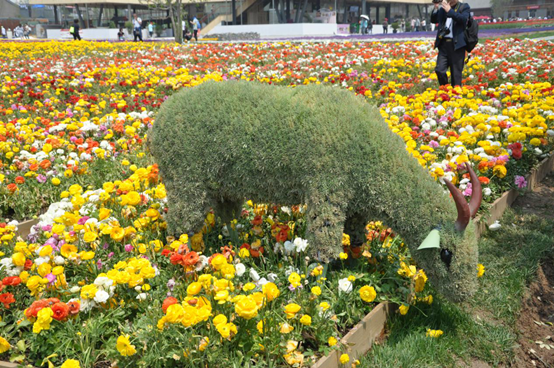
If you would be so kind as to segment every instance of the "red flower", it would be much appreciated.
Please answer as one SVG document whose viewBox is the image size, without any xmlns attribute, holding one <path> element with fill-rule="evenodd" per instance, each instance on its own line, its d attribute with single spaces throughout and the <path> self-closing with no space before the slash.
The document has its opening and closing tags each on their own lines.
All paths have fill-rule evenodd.
<svg viewBox="0 0 554 368">
<path fill-rule="evenodd" d="M 253 226 L 260 225 L 264 222 L 263 221 L 262 217 L 258 215 L 259 216 L 255 216 L 255 217 L 251 222 Z"/>
<path fill-rule="evenodd" d="M 0 304 L 3 304 L 6 309 L 9 309 L 9 305 L 13 303 L 15 303 L 15 298 L 14 298 L 12 293 L 3 293 L 5 294 L 0 294 Z"/>
<path fill-rule="evenodd" d="M 64 319 L 68 316 L 69 312 L 69 307 L 66 303 L 60 302 L 53 304 L 51 308 L 53 312 L 53 314 L 52 318 L 56 319 L 56 320 L 60 321 Z"/>
<path fill-rule="evenodd" d="M 167 297 L 164 301 L 162 305 L 162 309 L 165 315 L 166 312 L 169 307 L 170 306 L 174 304 L 178 304 L 178 300 L 176 298 L 172 297 Z"/>
<path fill-rule="evenodd" d="M 181 254 L 175 253 L 170 257 L 170 261 L 173 265 L 182 264 L 183 262 L 183 257 Z"/>
<path fill-rule="evenodd" d="M 20 284 L 21 282 L 21 281 L 20 277 L 16 276 L 10 276 L 12 277 L 7 277 L 2 280 L 2 284 L 5 286 L 16 286 Z"/>
<path fill-rule="evenodd" d="M 168 249 L 164 249 L 161 254 L 163 255 L 161 256 L 167 256 L 172 252 Z"/>
<path fill-rule="evenodd" d="M 288 238 L 288 232 L 286 230 L 282 229 L 277 235 L 276 237 L 276 241 L 279 242 L 283 242 L 287 240 Z"/>
<path fill-rule="evenodd" d="M 18 184 L 22 184 L 26 182 L 25 181 L 24 177 L 20 176 L 18 176 L 15 178 L 15 182 Z"/>
</svg>

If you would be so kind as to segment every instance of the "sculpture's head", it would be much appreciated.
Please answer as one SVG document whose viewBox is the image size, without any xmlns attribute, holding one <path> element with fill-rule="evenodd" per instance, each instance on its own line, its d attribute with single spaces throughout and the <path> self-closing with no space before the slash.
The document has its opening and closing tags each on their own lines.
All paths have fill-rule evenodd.
<svg viewBox="0 0 554 368">
<path fill-rule="evenodd" d="M 462 194 L 450 181 L 444 180 L 456 205 L 458 216 L 454 223 L 440 224 L 439 228 L 433 229 L 416 252 L 425 252 L 424 261 L 424 268 L 435 288 L 448 299 L 452 301 L 461 301 L 473 295 L 477 289 L 477 268 L 478 254 L 476 229 L 471 222 L 471 218 L 475 216 L 480 206 L 482 198 L 482 189 L 478 178 L 470 165 L 466 165 L 469 172 L 472 185 L 472 195 L 469 205 Z"/>
</svg>

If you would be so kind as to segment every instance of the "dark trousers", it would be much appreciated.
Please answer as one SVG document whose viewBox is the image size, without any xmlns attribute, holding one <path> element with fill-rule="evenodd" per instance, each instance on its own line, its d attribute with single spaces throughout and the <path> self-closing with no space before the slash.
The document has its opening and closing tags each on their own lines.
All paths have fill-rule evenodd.
<svg viewBox="0 0 554 368">
<path fill-rule="evenodd" d="M 74 38 L 74 40 L 81 40 L 80 34 L 77 32 L 73 33 L 72 34 Z"/>
<path fill-rule="evenodd" d="M 439 42 L 438 51 L 439 49 L 435 71 L 437 75 L 440 86 L 448 84 L 447 72 L 450 67 L 451 74 L 451 86 L 462 86 L 462 74 L 464 66 L 465 52 L 465 48 L 461 48 L 457 50 L 454 49 L 454 42 L 450 39 L 444 39 Z"/>
<path fill-rule="evenodd" d="M 198 41 L 198 30 L 194 30 L 193 32 L 195 40 Z"/>
<path fill-rule="evenodd" d="M 142 33 L 140 28 L 135 28 L 133 34 L 134 32 L 134 42 L 136 42 L 138 38 L 138 40 L 143 41 L 142 38 Z"/>
</svg>

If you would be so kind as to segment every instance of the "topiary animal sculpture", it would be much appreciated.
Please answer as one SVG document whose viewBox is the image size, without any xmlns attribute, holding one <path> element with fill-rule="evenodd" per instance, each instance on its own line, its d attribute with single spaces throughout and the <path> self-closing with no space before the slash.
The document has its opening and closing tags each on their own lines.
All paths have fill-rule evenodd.
<svg viewBox="0 0 554 368">
<path fill-rule="evenodd" d="M 312 255 L 325 262 L 335 257 L 340 253 L 343 230 L 354 238 L 363 236 L 364 226 L 370 218 L 383 220 L 403 237 L 419 265 L 424 269 L 433 285 L 450 300 L 460 301 L 475 293 L 478 251 L 474 226 L 468 226 L 480 203 L 480 183 L 470 168 L 474 194 L 469 206 L 458 189 L 447 181 L 454 202 L 407 151 L 403 140 L 391 131 L 383 121 L 378 110 L 348 91 L 315 85 L 290 88 L 243 82 L 219 83 L 206 83 L 192 89 L 184 89 L 166 101 L 162 106 L 149 136 L 151 150 L 159 166 L 168 194 L 169 210 L 166 218 L 170 232 L 177 234 L 200 230 L 208 209 L 215 208 L 216 214 L 230 219 L 232 214 L 238 215 L 244 199 L 288 205 L 307 203 L 307 233 Z M 440 249 L 416 250 L 429 232 L 440 226 Z"/>
</svg>

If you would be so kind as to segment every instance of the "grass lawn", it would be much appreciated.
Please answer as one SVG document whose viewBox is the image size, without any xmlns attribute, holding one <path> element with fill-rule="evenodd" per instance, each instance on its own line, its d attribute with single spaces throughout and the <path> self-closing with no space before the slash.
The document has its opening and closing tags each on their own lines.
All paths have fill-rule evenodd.
<svg viewBox="0 0 554 368">
<path fill-rule="evenodd" d="M 406 316 L 394 315 L 389 323 L 391 333 L 383 344 L 375 346 L 362 361 L 360 367 L 455 367 L 472 366 L 472 362 L 483 364 L 475 366 L 500 366 L 514 361 L 518 337 L 516 325 L 526 287 L 535 277 L 540 262 L 554 253 L 554 221 L 527 214 L 522 214 L 516 209 L 507 211 L 501 222 L 502 226 L 500 231 L 486 233 L 480 242 L 480 262 L 486 266 L 486 272 L 480 280 L 481 287 L 474 299 L 460 305 L 449 303 L 437 297 L 434 303 L 430 306 L 421 305 L 421 312 L 412 307 Z M 445 334 L 437 339 L 426 337 L 427 328 L 443 330 Z"/>
</svg>

